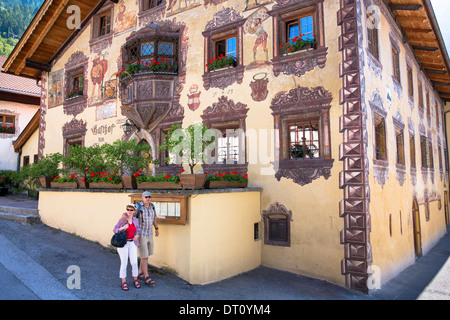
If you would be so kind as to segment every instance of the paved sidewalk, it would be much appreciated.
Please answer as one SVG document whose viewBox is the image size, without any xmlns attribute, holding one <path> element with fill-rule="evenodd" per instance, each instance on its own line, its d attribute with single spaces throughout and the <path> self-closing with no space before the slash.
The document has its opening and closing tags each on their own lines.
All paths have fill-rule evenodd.
<svg viewBox="0 0 450 320">
<path fill-rule="evenodd" d="M 450 232 L 448 232 L 430 252 L 372 294 L 367 295 L 323 281 L 265 267 L 261 267 L 226 280 L 203 286 L 194 286 L 175 276 L 155 268 L 150 268 L 151 276 L 156 282 L 155 288 L 144 285 L 137 290 L 129 280 L 130 291 L 125 292 L 120 289 L 119 268 L 119 257 L 109 249 L 92 242 L 42 224 L 26 225 L 0 218 L 0 289 L 0 300 L 11 299 L 27 300 L 40 299 L 51 300 L 55 299 L 86 300 L 267 300 L 392 300 L 440 299 L 450 300 Z M 73 273 L 72 266 L 79 268 L 81 289 L 68 290 L 67 285 Z M 7 202 L 11 204 L 26 203 L 28 207 L 37 206 L 37 201 L 24 200 L 16 203 L 17 197 L 0 197 L 0 206 Z"/>
</svg>

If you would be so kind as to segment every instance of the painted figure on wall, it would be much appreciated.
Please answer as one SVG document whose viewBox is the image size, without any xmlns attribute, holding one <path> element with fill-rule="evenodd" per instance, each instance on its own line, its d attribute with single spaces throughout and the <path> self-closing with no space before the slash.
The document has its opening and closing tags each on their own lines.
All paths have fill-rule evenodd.
<svg viewBox="0 0 450 320">
<path fill-rule="evenodd" d="M 136 26 L 137 20 L 137 16 L 136 11 L 128 11 L 123 0 L 122 0 L 119 5 L 119 11 L 115 20 L 115 33 L 117 34 L 123 32 Z"/>
<path fill-rule="evenodd" d="M 267 12 L 267 8 L 261 7 L 250 15 L 244 25 L 244 33 L 250 35 L 255 38 L 254 39 L 252 62 L 248 66 L 248 68 L 253 68 L 269 64 L 269 54 L 267 45 L 268 43 L 268 33 L 265 31 L 263 23 L 270 17 Z M 262 51 L 263 55 L 258 53 Z"/>
<path fill-rule="evenodd" d="M 268 54 L 267 43 L 268 35 L 266 31 L 264 29 L 262 25 L 262 21 L 261 18 L 256 18 L 254 23 L 252 27 L 250 28 L 249 33 L 254 34 L 257 36 L 253 49 L 253 60 L 256 61 L 257 48 L 261 45 L 264 51 L 265 55 L 265 60 L 268 60 Z"/>
<path fill-rule="evenodd" d="M 108 62 L 105 58 L 106 52 L 105 54 L 96 56 L 93 61 L 93 65 L 91 70 L 92 90 L 90 97 L 90 104 L 101 102 L 102 100 L 102 88 L 105 75 L 108 68 Z"/>
<path fill-rule="evenodd" d="M 49 78 L 49 88 L 48 97 L 49 95 L 48 105 L 50 108 L 53 107 L 60 105 L 63 103 L 63 82 L 64 70 L 62 69 L 57 71 L 50 73 Z"/>
</svg>

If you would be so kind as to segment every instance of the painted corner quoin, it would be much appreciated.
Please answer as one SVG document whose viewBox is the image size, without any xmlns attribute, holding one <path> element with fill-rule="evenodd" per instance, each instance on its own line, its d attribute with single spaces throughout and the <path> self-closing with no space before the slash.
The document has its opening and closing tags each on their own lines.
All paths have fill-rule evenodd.
<svg viewBox="0 0 450 320">
<path fill-rule="evenodd" d="M 358 0 L 340 0 L 340 8 L 337 14 L 338 25 L 341 29 L 341 34 L 339 38 L 339 49 L 342 54 L 342 61 L 340 65 L 340 76 L 342 80 L 342 87 L 340 93 L 340 103 L 343 107 L 343 114 L 340 119 L 340 131 L 343 135 L 343 142 L 340 146 L 340 161 L 343 161 L 343 170 L 340 174 L 340 187 L 343 191 L 344 196 L 339 206 L 340 217 L 344 219 L 344 228 L 341 232 L 340 240 L 344 247 L 344 258 L 341 262 L 341 272 L 345 277 L 346 287 L 368 293 L 368 287 L 367 282 L 370 276 L 368 270 L 372 262 L 372 254 L 370 242 L 369 188 L 367 182 L 368 174 L 366 170 L 368 167 L 365 149 L 365 130 L 364 107 L 361 96 L 362 78 L 359 62 L 358 19 Z"/>
</svg>

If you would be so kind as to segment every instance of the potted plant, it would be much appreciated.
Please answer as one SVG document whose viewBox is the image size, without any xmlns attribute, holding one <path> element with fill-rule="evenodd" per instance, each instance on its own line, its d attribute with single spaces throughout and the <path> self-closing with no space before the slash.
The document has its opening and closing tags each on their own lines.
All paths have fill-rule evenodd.
<svg viewBox="0 0 450 320">
<path fill-rule="evenodd" d="M 65 170 L 71 170 L 77 177 L 78 182 L 81 187 L 88 187 L 89 180 L 91 172 L 98 172 L 102 171 L 105 166 L 105 161 L 103 157 L 104 152 L 102 146 L 96 146 L 84 147 L 76 145 L 70 148 L 67 153 L 62 159 L 65 166 Z"/>
<path fill-rule="evenodd" d="M 207 187 L 211 189 L 216 188 L 243 188 L 247 187 L 248 183 L 248 174 L 241 174 L 237 171 L 232 171 L 231 174 L 228 172 L 223 173 L 221 172 L 217 173 L 215 172 L 207 177 L 207 181 L 206 183 Z"/>
<path fill-rule="evenodd" d="M 155 176 L 149 175 L 150 176 L 142 175 L 142 172 L 138 172 L 133 175 L 136 177 L 138 189 L 178 189 L 182 188 L 179 175 L 171 175 L 164 173 L 159 176 Z"/>
<path fill-rule="evenodd" d="M 36 164 L 34 170 L 35 170 L 42 188 L 51 188 L 51 183 L 55 177 L 59 176 L 60 172 L 61 171 L 59 167 L 61 162 L 62 156 L 59 152 L 51 154 L 48 154 L 40 158 Z"/>
<path fill-rule="evenodd" d="M 146 144 L 138 144 L 136 139 L 128 141 L 117 140 L 111 144 L 104 145 L 105 155 L 106 162 L 110 171 L 121 173 L 120 176 L 124 187 L 128 189 L 137 189 L 136 177 L 133 173 L 147 169 L 152 160 L 149 150 L 149 146 Z"/>
<path fill-rule="evenodd" d="M 206 175 L 202 174 L 194 174 L 194 167 L 203 161 L 203 157 L 206 146 L 214 140 L 214 135 L 208 140 L 205 133 L 208 130 L 206 126 L 201 123 L 196 123 L 183 130 L 180 125 L 173 125 L 171 129 L 167 134 L 165 139 L 160 147 L 161 152 L 167 150 L 176 158 L 176 162 L 187 162 L 190 169 L 190 174 L 183 174 L 179 175 L 182 186 L 185 189 L 194 189 L 203 188 L 206 180 Z M 181 168 L 181 173 L 185 173 L 185 170 Z M 170 156 L 166 159 L 170 162 Z"/>
<path fill-rule="evenodd" d="M 20 170 L 15 174 L 13 178 L 18 185 L 25 188 L 28 193 L 28 197 L 31 198 L 37 199 L 38 192 L 36 190 L 39 186 L 38 179 L 38 174 L 36 168 L 36 164 L 30 164 L 20 168 Z"/>
<path fill-rule="evenodd" d="M 71 174 L 72 175 L 64 176 L 56 176 L 52 182 L 51 183 L 51 187 L 54 188 L 77 188 L 78 184 L 75 175 Z"/>
</svg>

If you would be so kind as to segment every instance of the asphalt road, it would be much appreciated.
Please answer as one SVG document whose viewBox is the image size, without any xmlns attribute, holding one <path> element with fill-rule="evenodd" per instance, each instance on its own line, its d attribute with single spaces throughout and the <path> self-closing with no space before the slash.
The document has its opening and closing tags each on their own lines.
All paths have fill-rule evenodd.
<svg viewBox="0 0 450 320">
<path fill-rule="evenodd" d="M 98 244 L 44 225 L 23 225 L 16 222 L 0 219 L 0 300 L 152 300 L 187 301 L 216 300 L 284 300 L 352 300 L 435 299 L 450 300 L 450 237 L 449 233 L 426 255 L 371 295 L 367 295 L 323 281 L 263 267 L 251 271 L 217 283 L 201 286 L 193 286 L 172 274 L 150 267 L 151 277 L 157 282 L 153 288 L 143 284 L 139 290 L 134 287 L 129 276 L 129 292 L 122 291 L 120 287 L 118 255 Z"/>
</svg>

